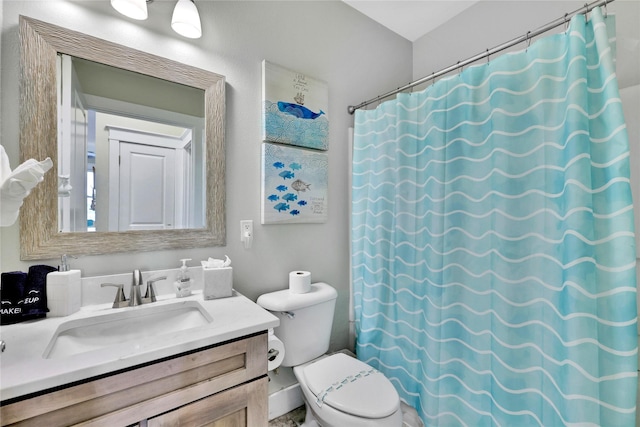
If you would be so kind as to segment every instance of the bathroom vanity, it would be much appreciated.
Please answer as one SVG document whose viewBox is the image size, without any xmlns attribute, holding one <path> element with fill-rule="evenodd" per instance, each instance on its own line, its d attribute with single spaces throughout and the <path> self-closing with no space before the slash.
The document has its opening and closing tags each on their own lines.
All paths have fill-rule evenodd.
<svg viewBox="0 0 640 427">
<path fill-rule="evenodd" d="M 112 309 L 110 304 L 84 307 L 76 314 L 62 318 L 51 318 L 3 327 L 2 338 L 7 344 L 7 349 L 0 357 L 1 425 L 34 425 L 61 426 L 76 425 L 109 426 L 228 425 L 266 426 L 268 417 L 267 376 L 267 330 L 279 323 L 277 318 L 237 292 L 230 298 L 205 301 L 198 291 L 192 297 L 178 299 L 168 296 L 147 306 Z M 183 329 L 155 333 L 144 337 L 129 334 L 122 326 L 143 325 L 157 314 L 170 318 L 173 324 L 185 324 Z M 206 321 L 189 326 L 193 318 L 202 314 Z M 109 335 L 122 333 L 121 341 L 109 342 Z M 96 333 L 105 339 L 91 340 Z"/>
<path fill-rule="evenodd" d="M 20 158 L 54 158 L 54 169 L 24 203 L 21 213 L 21 260 L 50 259 L 82 248 L 83 255 L 222 246 L 226 244 L 225 211 L 225 76 L 27 17 L 20 17 Z M 280 320 L 237 292 L 227 298 L 204 300 L 200 290 L 190 297 L 175 299 L 173 287 L 151 304 L 112 308 L 114 289 L 102 289 L 100 284 L 129 284 L 130 277 L 82 278 L 82 308 L 71 316 L 41 319 L 2 327 L 0 338 L 7 346 L 0 356 L 0 425 L 87 426 L 235 425 L 267 426 L 267 330 L 278 325 Z M 84 217 L 73 227 L 59 224 L 58 217 L 67 218 L 67 202 L 59 204 L 57 175 L 69 174 L 58 154 L 80 146 L 79 156 L 86 157 L 86 147 L 67 138 L 74 133 L 63 125 L 74 122 L 64 112 L 58 117 L 57 81 L 76 81 L 82 67 L 91 64 L 104 72 L 107 68 L 124 84 L 123 72 L 140 83 L 130 84 L 126 99 L 111 99 L 109 93 L 96 93 L 83 107 L 101 110 L 106 104 L 122 106 L 122 117 L 144 118 L 152 122 L 173 124 L 180 117 L 182 127 L 193 130 L 192 141 L 165 148 L 181 159 L 183 180 L 197 178 L 184 192 L 191 212 L 199 213 L 192 222 L 174 228 L 178 214 L 168 218 L 161 229 L 119 229 L 107 221 L 90 232 Z M 171 108 L 151 103 L 143 88 L 170 98 Z M 94 184 L 106 190 L 117 174 L 99 176 Z M 75 74 L 57 75 L 59 61 L 73 66 Z M 80 182 L 86 180 L 87 167 L 74 171 Z M 97 203 L 99 209 L 117 206 L 106 199 Z M 103 167 L 94 168 L 107 175 L 110 170 L 106 155 Z M 80 92 L 80 87 L 65 83 L 63 87 Z M 60 147 L 50 143 L 63 136 Z M 98 198 L 111 193 L 97 189 Z M 67 90 L 62 97 L 78 95 Z M 58 215 L 50 208 L 58 205 Z"/>
</svg>

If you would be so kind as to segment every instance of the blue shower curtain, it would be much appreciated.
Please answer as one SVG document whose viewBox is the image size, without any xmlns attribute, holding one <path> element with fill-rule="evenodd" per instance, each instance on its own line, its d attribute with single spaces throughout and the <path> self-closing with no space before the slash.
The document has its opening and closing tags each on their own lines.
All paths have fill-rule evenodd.
<svg viewBox="0 0 640 427">
<path fill-rule="evenodd" d="M 604 18 L 598 8 L 587 19 L 576 15 L 565 33 L 544 37 L 523 51 L 508 54 L 437 82 L 421 93 L 403 94 L 373 110 L 355 112 L 352 212 L 352 270 L 357 356 L 388 376 L 404 401 L 416 408 L 426 426 L 634 426 L 635 415 L 637 359 L 635 243 L 629 173 L 629 146 L 615 74 L 612 17 Z"/>
</svg>

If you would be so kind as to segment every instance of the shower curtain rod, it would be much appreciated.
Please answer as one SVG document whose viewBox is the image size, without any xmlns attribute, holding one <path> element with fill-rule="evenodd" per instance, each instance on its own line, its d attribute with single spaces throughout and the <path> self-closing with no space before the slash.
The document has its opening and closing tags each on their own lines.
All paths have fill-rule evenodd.
<svg viewBox="0 0 640 427">
<path fill-rule="evenodd" d="M 589 4 L 587 3 L 582 7 L 569 13 L 565 13 L 563 17 L 557 19 L 533 31 L 529 31 L 525 34 L 493 48 L 450 66 L 391 91 L 372 99 L 363 102 L 355 106 L 349 106 L 348 109 L 349 114 L 353 115 L 356 110 L 394 95 L 441 76 L 465 66 L 523 42 L 530 42 L 531 38 L 535 37 L 559 26 L 568 23 L 571 18 L 576 15 L 582 13 L 586 14 L 595 8 L 612 2 L 616 0 L 597 0 Z"/>
</svg>

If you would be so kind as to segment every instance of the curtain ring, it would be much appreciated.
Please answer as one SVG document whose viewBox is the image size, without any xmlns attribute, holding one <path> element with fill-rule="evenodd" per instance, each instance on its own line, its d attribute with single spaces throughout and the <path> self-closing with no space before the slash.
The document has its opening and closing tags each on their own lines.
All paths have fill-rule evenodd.
<svg viewBox="0 0 640 427">
<path fill-rule="evenodd" d="M 585 18 L 585 21 L 588 21 L 589 6 L 588 3 L 586 3 L 584 4 L 585 10 L 584 14 Z"/>
<path fill-rule="evenodd" d="M 459 70 L 459 75 L 461 75 L 463 69 L 464 68 L 460 66 L 460 61 L 457 62 L 457 63 Z"/>
<path fill-rule="evenodd" d="M 565 13 L 564 17 L 565 29 L 565 33 L 568 30 L 569 26 L 568 13 Z"/>
<path fill-rule="evenodd" d="M 490 62 L 490 55 L 488 47 L 486 50 L 487 64 L 487 66 Z"/>
<path fill-rule="evenodd" d="M 435 72 L 432 72 L 432 76 L 431 78 L 432 82 L 431 85 L 432 87 L 435 83 Z"/>
<path fill-rule="evenodd" d="M 526 48 L 527 50 L 530 46 L 531 42 L 530 35 L 531 31 L 528 31 L 526 35 L 527 48 Z"/>
<path fill-rule="evenodd" d="M 607 6 L 608 3 L 606 2 L 603 4 L 604 8 L 604 18 L 607 18 L 608 15 Z"/>
</svg>

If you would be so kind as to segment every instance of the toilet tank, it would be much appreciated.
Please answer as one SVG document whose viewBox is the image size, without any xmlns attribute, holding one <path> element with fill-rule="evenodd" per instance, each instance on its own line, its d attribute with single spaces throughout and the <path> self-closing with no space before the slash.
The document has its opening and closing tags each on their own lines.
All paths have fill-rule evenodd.
<svg viewBox="0 0 640 427">
<path fill-rule="evenodd" d="M 285 355 L 281 366 L 296 366 L 312 360 L 327 352 L 329 345 L 334 313 L 337 291 L 328 284 L 320 282 L 312 284 L 309 292 L 301 294 L 293 293 L 287 289 L 261 295 L 257 300 L 257 304 L 276 315 L 280 321 L 280 325 L 274 329 L 274 334 L 284 343 Z"/>
</svg>

